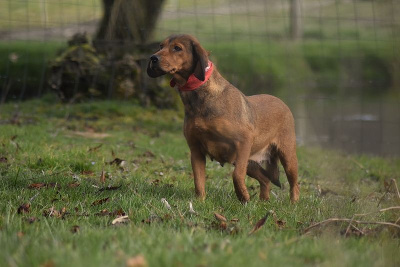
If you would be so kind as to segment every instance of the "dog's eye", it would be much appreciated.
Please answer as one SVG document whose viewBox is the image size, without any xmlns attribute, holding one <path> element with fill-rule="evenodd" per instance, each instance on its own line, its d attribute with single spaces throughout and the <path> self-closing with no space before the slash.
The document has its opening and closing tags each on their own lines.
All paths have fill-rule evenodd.
<svg viewBox="0 0 400 267">
<path fill-rule="evenodd" d="M 163 45 L 161 44 L 160 43 L 159 50 L 162 50 L 163 49 Z"/>
<path fill-rule="evenodd" d="M 174 51 L 182 51 L 182 48 L 178 46 L 175 46 L 174 49 Z"/>
</svg>

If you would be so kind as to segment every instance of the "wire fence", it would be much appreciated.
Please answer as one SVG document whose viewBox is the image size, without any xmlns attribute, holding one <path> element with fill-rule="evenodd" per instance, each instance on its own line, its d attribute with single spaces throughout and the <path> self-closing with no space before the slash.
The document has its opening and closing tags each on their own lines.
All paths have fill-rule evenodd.
<svg viewBox="0 0 400 267">
<path fill-rule="evenodd" d="M 158 41 L 173 33 L 186 33 L 195 35 L 211 54 L 211 58 L 226 78 L 246 94 L 267 93 L 278 95 L 291 107 L 296 120 L 298 144 L 319 145 L 351 152 L 395 156 L 400 156 L 400 15 L 400 1 L 394 0 L 301 0 L 298 21 L 301 37 L 291 38 L 292 7 L 294 0 L 166 0 L 151 40 Z M 101 0 L 61 1 L 57 0 L 0 0 L 0 85 L 2 101 L 21 101 L 29 97 L 37 97 L 49 92 L 48 83 L 49 61 L 54 60 L 58 52 L 75 33 L 84 32 L 94 36 L 103 13 Z"/>
</svg>

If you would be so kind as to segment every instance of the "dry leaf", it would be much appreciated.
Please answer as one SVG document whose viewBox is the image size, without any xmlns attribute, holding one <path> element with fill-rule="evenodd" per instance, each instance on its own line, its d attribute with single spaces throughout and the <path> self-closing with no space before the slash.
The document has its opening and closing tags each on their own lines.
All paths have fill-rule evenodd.
<svg viewBox="0 0 400 267">
<path fill-rule="evenodd" d="M 109 201 L 109 197 L 106 198 L 94 201 L 91 205 L 93 206 L 100 205 Z"/>
<path fill-rule="evenodd" d="M 222 230 L 226 230 L 227 228 L 227 223 L 225 221 L 221 221 L 219 225 L 219 228 Z"/>
<path fill-rule="evenodd" d="M 31 224 L 34 223 L 34 222 L 40 220 L 36 217 L 29 217 L 31 218 L 26 218 L 26 221 Z"/>
<path fill-rule="evenodd" d="M 121 223 L 125 223 L 129 222 L 129 218 L 126 214 L 125 216 L 121 216 L 116 218 L 112 221 L 112 225 L 121 224 Z"/>
<path fill-rule="evenodd" d="M 156 180 L 151 181 L 151 185 L 158 186 L 161 181 L 158 179 L 154 179 Z"/>
<path fill-rule="evenodd" d="M 265 224 L 266 220 L 268 217 L 270 213 L 269 211 L 265 216 L 258 221 L 253 228 L 249 233 L 249 235 L 250 235 L 256 232 Z"/>
<path fill-rule="evenodd" d="M 122 185 L 118 185 L 120 186 L 110 186 L 104 187 L 99 189 L 99 192 L 105 191 L 109 191 L 116 190 L 122 187 Z"/>
<path fill-rule="evenodd" d="M 60 210 L 60 214 L 63 215 L 67 213 L 66 207 L 64 207 Z"/>
<path fill-rule="evenodd" d="M 156 155 L 152 152 L 148 150 L 142 154 L 142 156 L 147 157 L 149 157 L 154 158 L 155 156 Z"/>
<path fill-rule="evenodd" d="M 102 139 L 110 136 L 109 134 L 105 133 L 98 133 L 89 131 L 85 132 L 79 131 L 73 131 L 66 135 L 72 136 L 70 135 L 73 135 L 78 136 L 86 138 L 98 139 Z"/>
<path fill-rule="evenodd" d="M 102 170 L 100 177 L 100 181 L 101 183 L 105 183 L 106 178 L 104 170 Z"/>
<path fill-rule="evenodd" d="M 137 255 L 137 256 L 127 259 L 126 264 L 127 267 L 147 267 L 148 265 L 146 260 L 143 255 Z"/>
<path fill-rule="evenodd" d="M 33 183 L 28 186 L 29 189 L 40 189 L 44 187 L 47 188 L 59 188 L 59 185 L 56 183 Z"/>
<path fill-rule="evenodd" d="M 218 213 L 214 212 L 214 215 L 217 220 L 221 222 L 227 222 L 226 216 L 225 218 L 223 215 L 222 215 Z"/>
<path fill-rule="evenodd" d="M 99 212 L 94 214 L 97 216 L 105 216 L 110 215 L 110 212 L 106 209 L 104 209 Z"/>
<path fill-rule="evenodd" d="M 71 232 L 74 233 L 78 233 L 80 231 L 80 227 L 77 225 L 75 225 L 71 227 Z"/>
<path fill-rule="evenodd" d="M 17 236 L 20 240 L 23 236 L 24 237 L 25 234 L 23 232 L 19 231 L 18 233 L 17 231 Z"/>
<path fill-rule="evenodd" d="M 258 255 L 260 259 L 265 261 L 266 259 L 267 261 L 267 256 L 266 255 L 263 251 L 259 251 L 258 254 Z"/>
<path fill-rule="evenodd" d="M 51 260 L 49 260 L 44 263 L 39 266 L 43 267 L 55 267 L 55 265 L 53 261 Z"/>
<path fill-rule="evenodd" d="M 17 211 L 19 215 L 20 214 L 25 213 L 29 213 L 30 211 L 30 205 L 31 207 L 30 203 L 25 203 L 21 205 L 20 205 Z"/>
<path fill-rule="evenodd" d="M 81 183 L 75 182 L 71 182 L 73 183 L 69 183 L 68 186 L 70 188 L 75 188 L 81 185 L 79 184 Z"/>
<path fill-rule="evenodd" d="M 88 149 L 88 152 L 94 152 L 98 150 L 98 149 L 102 147 L 102 144 L 99 145 Z"/>
<path fill-rule="evenodd" d="M 189 202 L 189 213 L 193 214 L 197 214 L 197 212 L 193 209 L 193 205 L 192 202 Z"/>
<path fill-rule="evenodd" d="M 107 163 L 110 165 L 114 165 L 122 167 L 125 165 L 126 161 L 122 159 L 118 158 L 115 158 L 115 159 Z"/>
<path fill-rule="evenodd" d="M 275 223 L 279 229 L 281 229 L 285 227 L 286 223 L 285 221 L 281 220 L 275 220 Z"/>
<path fill-rule="evenodd" d="M 157 222 L 162 222 L 163 220 L 162 218 L 155 214 L 151 214 L 148 219 L 144 219 L 143 218 L 142 223 L 152 224 L 150 223 Z"/>
<path fill-rule="evenodd" d="M 94 175 L 94 172 L 89 170 L 84 170 L 80 173 L 83 175 L 87 175 L 90 176 Z"/>
<path fill-rule="evenodd" d="M 43 212 L 43 216 L 48 217 L 61 217 L 61 215 L 59 211 L 53 207 L 49 208 L 48 210 L 44 210 Z"/>
<path fill-rule="evenodd" d="M 46 184 L 44 183 L 36 183 L 29 185 L 28 188 L 31 189 L 39 189 L 46 186 Z"/>
<path fill-rule="evenodd" d="M 171 207 L 167 200 L 164 198 L 162 198 L 161 201 L 167 209 L 171 210 Z"/>
<path fill-rule="evenodd" d="M 110 212 L 106 209 L 104 209 L 94 215 L 99 216 L 124 216 L 126 215 L 122 208 L 119 209 L 112 212 Z"/>
</svg>

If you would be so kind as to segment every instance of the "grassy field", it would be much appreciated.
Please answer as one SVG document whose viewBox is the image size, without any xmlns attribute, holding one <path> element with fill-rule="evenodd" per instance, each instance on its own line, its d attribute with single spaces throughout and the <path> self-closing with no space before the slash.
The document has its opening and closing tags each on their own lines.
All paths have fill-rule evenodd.
<svg viewBox="0 0 400 267">
<path fill-rule="evenodd" d="M 335 266 L 399 266 L 400 231 L 394 227 L 372 224 L 357 224 L 346 233 L 348 222 L 329 223 L 303 233 L 307 227 L 328 218 L 351 218 L 355 214 L 373 212 L 355 219 L 372 222 L 395 222 L 400 216 L 399 210 L 377 211 L 384 208 L 398 206 L 400 201 L 389 181 L 394 178 L 400 185 L 400 159 L 353 155 L 307 147 L 298 147 L 301 199 L 295 206 L 289 203 L 286 175 L 280 174 L 285 186 L 283 190 L 274 187 L 270 202 L 261 202 L 257 199 L 258 185 L 254 179 L 246 179 L 252 199 L 247 205 L 241 205 L 236 198 L 230 176 L 232 169 L 229 165 L 222 168 L 216 162 L 207 162 L 207 199 L 202 203 L 194 197 L 193 183 L 188 150 L 182 132 L 182 115 L 174 111 L 138 107 L 128 102 L 97 102 L 67 106 L 58 104 L 52 96 L 41 100 L 4 104 L 0 108 L 0 266 L 140 266 L 144 262 L 151 266 L 286 266 L 302 265 Z M 128 216 L 129 222 L 112 225 L 113 220 L 122 215 Z M 271 214 L 256 232 L 249 234 L 255 226 L 267 214 Z M 217 221 L 214 212 L 224 216 L 228 222 Z M 189 212 L 189 202 L 192 202 L 196 214 Z M 169 202 L 170 209 L 161 201 L 163 197 Z"/>
</svg>

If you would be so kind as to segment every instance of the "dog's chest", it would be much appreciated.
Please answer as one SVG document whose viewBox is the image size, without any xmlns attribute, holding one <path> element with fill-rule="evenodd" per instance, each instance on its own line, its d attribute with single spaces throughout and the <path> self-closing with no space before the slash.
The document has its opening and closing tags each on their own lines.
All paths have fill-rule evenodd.
<svg viewBox="0 0 400 267">
<path fill-rule="evenodd" d="M 235 151 L 234 140 L 233 136 L 232 129 L 227 121 L 220 119 L 211 120 L 207 120 L 202 118 L 192 118 L 185 127 L 188 135 L 191 137 L 196 139 L 200 146 L 201 151 L 206 155 L 208 155 L 213 161 L 214 159 L 222 164 L 227 163 L 225 162 L 231 163 L 235 161 Z"/>
</svg>

